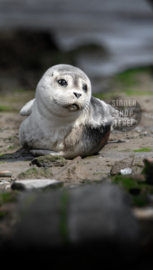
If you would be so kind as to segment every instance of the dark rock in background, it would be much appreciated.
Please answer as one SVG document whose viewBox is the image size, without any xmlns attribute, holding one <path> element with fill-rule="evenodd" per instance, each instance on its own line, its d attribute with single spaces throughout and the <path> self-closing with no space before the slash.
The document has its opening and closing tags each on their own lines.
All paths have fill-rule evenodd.
<svg viewBox="0 0 153 270">
<path fill-rule="evenodd" d="M 32 30 L 28 29 L 26 30 L 22 29 L 22 30 L 13 31 L 13 30 L 0 32 L 0 91 L 4 93 L 13 89 L 31 89 L 35 90 L 37 84 L 40 79 L 46 70 L 52 66 L 57 64 L 64 63 L 77 66 L 77 57 L 87 56 L 87 59 L 91 55 L 94 57 L 102 57 L 107 56 L 107 50 L 101 46 L 94 44 L 89 44 L 80 46 L 77 48 L 66 52 L 59 49 L 55 41 L 54 36 L 49 31 L 45 30 Z M 106 84 L 106 80 L 102 83 L 100 79 L 99 83 Z"/>
<path fill-rule="evenodd" d="M 57 4 L 54 0 L 50 1 L 46 0 L 42 2 L 38 0 L 29 1 L 25 0 L 21 2 L 16 0 L 0 0 L 0 47 L 1 51 L 0 58 L 2 73 L 0 70 L 0 90 L 6 91 L 14 88 L 35 89 L 37 82 L 46 70 L 52 65 L 62 63 L 75 65 L 84 70 L 91 79 L 94 93 L 98 92 L 107 91 L 113 86 L 110 77 L 117 73 L 130 68 L 152 65 L 153 61 L 153 34 L 152 30 L 153 16 L 151 6 L 148 1 L 138 0 L 133 1 L 111 0 L 106 1 L 96 0 L 96 2 L 79 0 L 76 2 L 68 0 L 63 2 L 59 0 Z M 86 47 L 90 45 L 97 46 L 96 53 L 93 48 L 88 54 Z M 84 46 L 84 53 L 77 52 L 78 48 Z M 5 73 L 7 65 L 9 67 Z M 99 48 L 102 48 L 99 54 Z"/>
<path fill-rule="evenodd" d="M 7 82 L 8 78 L 12 83 L 11 88 L 35 89 L 38 82 L 41 77 L 46 70 L 51 66 L 57 64 L 57 61 L 62 61 L 63 56 L 58 49 L 50 33 L 46 31 L 32 30 L 19 30 L 17 31 L 8 31 L 0 32 L 0 71 L 1 75 L 0 86 L 0 90 L 5 92 L 10 90 L 10 83 Z"/>
</svg>

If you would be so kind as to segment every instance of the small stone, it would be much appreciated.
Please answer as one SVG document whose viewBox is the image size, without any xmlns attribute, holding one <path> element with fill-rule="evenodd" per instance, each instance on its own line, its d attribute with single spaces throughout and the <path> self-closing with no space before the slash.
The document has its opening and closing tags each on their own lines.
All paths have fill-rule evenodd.
<svg viewBox="0 0 153 270">
<path fill-rule="evenodd" d="M 126 158 L 128 159 L 120 160 L 121 161 L 116 161 L 114 165 L 113 164 L 112 168 L 110 172 L 111 175 L 115 175 L 120 174 L 120 170 L 122 170 L 128 168 L 132 168 L 133 163 L 134 159 L 135 158 Z"/>
<path fill-rule="evenodd" d="M 124 168 L 126 169 L 121 169 L 120 171 L 121 175 L 128 175 L 132 174 L 132 169 L 130 168 Z"/>
<path fill-rule="evenodd" d="M 31 179 L 27 180 L 17 180 L 12 184 L 11 188 L 13 189 L 22 190 L 26 190 L 41 189 L 58 186 L 59 187 L 63 186 L 63 182 L 51 179 L 40 179 L 42 180 L 36 179 L 38 180 L 34 179 Z"/>
<path fill-rule="evenodd" d="M 0 182 L 0 185 L 9 184 L 11 184 L 7 181 L 3 180 Z"/>
<path fill-rule="evenodd" d="M 11 188 L 11 186 L 10 185 L 6 185 L 5 188 L 6 189 Z"/>
<path fill-rule="evenodd" d="M 139 209 L 141 208 L 135 208 L 134 211 L 135 216 L 139 219 L 153 218 L 153 209 L 150 207 L 145 208 Z"/>
<path fill-rule="evenodd" d="M 147 131 L 144 131 L 140 133 L 139 136 L 141 137 L 148 136 L 149 135 Z"/>
<path fill-rule="evenodd" d="M 0 173 L 0 177 L 11 177 L 12 175 L 12 173 L 8 171 L 1 171 Z"/>
</svg>

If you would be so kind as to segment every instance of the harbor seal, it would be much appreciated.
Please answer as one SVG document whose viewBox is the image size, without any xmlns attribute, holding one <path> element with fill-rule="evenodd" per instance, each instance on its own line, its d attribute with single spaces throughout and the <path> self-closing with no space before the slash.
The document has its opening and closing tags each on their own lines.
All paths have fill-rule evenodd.
<svg viewBox="0 0 153 270">
<path fill-rule="evenodd" d="M 23 147 L 29 149 L 34 156 L 49 155 L 47 154 L 59 156 L 70 159 L 79 156 L 88 156 L 99 152 L 107 142 L 114 119 L 118 117 L 117 112 L 112 106 L 92 96 L 91 83 L 87 75 L 83 71 L 76 67 L 64 64 L 60 64 L 52 67 L 47 70 L 37 85 L 35 99 L 30 101 L 21 109 L 20 114 L 28 117 L 21 123 L 20 130 L 20 142 Z"/>
</svg>

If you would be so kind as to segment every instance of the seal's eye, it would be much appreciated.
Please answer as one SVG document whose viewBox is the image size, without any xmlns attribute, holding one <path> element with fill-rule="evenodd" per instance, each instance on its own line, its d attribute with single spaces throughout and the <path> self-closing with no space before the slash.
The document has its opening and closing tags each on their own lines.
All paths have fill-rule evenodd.
<svg viewBox="0 0 153 270">
<path fill-rule="evenodd" d="M 85 84 L 84 83 L 82 88 L 86 94 L 87 91 L 87 85 Z"/>
<path fill-rule="evenodd" d="M 65 86 L 66 87 L 67 86 L 67 82 L 63 79 L 61 79 L 57 81 L 61 86 Z"/>
</svg>

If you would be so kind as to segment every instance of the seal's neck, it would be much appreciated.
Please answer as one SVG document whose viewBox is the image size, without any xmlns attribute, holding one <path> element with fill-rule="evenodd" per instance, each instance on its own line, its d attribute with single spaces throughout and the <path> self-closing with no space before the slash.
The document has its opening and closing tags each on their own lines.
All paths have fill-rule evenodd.
<svg viewBox="0 0 153 270">
<path fill-rule="evenodd" d="M 41 102 L 41 106 L 39 105 L 38 107 L 37 103 L 36 101 L 33 107 L 33 112 L 37 117 L 37 122 L 38 120 L 41 124 L 42 120 L 44 125 L 45 123 L 53 128 L 59 128 L 73 125 L 76 123 L 80 122 L 79 119 L 82 121 L 85 117 L 85 113 L 84 109 L 82 112 L 82 110 L 74 112 L 65 112 L 62 114 L 57 111 L 57 114 L 55 111 L 55 113 L 46 109 L 46 107 Z"/>
</svg>

